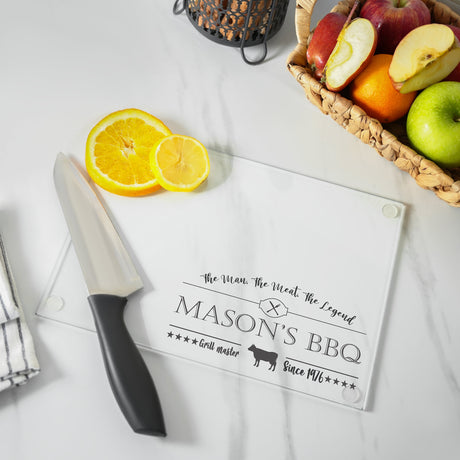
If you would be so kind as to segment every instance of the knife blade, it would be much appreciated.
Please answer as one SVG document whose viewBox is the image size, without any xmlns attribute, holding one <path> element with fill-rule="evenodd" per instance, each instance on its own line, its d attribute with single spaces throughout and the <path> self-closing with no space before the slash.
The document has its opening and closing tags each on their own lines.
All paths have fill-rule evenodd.
<svg viewBox="0 0 460 460">
<path fill-rule="evenodd" d="M 133 430 L 137 433 L 155 436 L 166 436 L 163 415 L 159 398 L 150 373 L 124 322 L 124 312 L 129 295 L 142 288 L 143 284 L 125 247 L 102 203 L 87 180 L 68 156 L 61 153 L 56 158 L 53 175 L 56 190 L 89 293 L 88 299 L 94 319 L 107 375 L 114 395 L 123 414 Z"/>
</svg>

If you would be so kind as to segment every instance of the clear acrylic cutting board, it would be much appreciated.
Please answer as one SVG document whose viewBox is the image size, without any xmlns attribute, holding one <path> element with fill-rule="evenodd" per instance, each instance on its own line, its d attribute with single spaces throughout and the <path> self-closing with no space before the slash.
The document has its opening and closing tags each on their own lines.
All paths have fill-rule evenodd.
<svg viewBox="0 0 460 460">
<path fill-rule="evenodd" d="M 179 357 L 357 409 L 365 409 L 404 216 L 405 206 L 401 203 L 232 156 L 211 152 L 211 172 L 207 182 L 193 193 L 160 192 L 144 198 L 128 198 L 101 192 L 101 197 L 127 245 L 144 281 L 145 288 L 131 297 L 125 313 L 126 324 L 136 343 L 143 348 Z M 89 330 L 95 330 L 88 302 L 86 287 L 71 242 L 67 239 L 37 311 L 39 316 Z"/>
</svg>

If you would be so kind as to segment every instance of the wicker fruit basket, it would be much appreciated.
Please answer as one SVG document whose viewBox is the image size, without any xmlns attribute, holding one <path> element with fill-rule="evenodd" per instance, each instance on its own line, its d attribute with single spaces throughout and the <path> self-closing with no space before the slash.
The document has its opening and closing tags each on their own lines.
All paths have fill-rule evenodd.
<svg viewBox="0 0 460 460">
<path fill-rule="evenodd" d="M 448 170 L 442 168 L 432 161 L 419 154 L 409 147 L 409 143 L 406 135 L 404 118 L 394 123 L 383 125 L 375 119 L 368 116 L 363 109 L 351 102 L 346 96 L 346 89 L 341 93 L 330 92 L 320 81 L 316 80 L 306 61 L 306 51 L 312 36 L 310 21 L 316 0 L 296 0 L 295 24 L 298 43 L 288 57 L 287 66 L 291 73 L 305 90 L 307 99 L 317 106 L 323 113 L 330 116 L 339 124 L 366 143 L 373 147 L 381 156 L 394 163 L 398 168 L 409 173 L 420 187 L 433 191 L 442 200 L 455 207 L 460 207 L 460 168 Z M 460 16 L 444 4 L 433 0 L 423 0 L 430 10 L 433 22 L 456 25 L 460 28 Z M 348 15 L 352 8 L 355 0 L 342 0 L 331 10 Z M 360 0 L 360 6 L 366 1 Z"/>
</svg>

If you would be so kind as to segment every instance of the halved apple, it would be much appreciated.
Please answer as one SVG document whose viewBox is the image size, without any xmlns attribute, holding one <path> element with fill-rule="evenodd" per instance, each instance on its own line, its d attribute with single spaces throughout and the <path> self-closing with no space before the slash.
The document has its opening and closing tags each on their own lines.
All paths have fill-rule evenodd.
<svg viewBox="0 0 460 460">
<path fill-rule="evenodd" d="M 460 43 L 453 32 L 447 25 L 432 23 L 415 28 L 404 37 L 398 45 L 394 53 L 389 69 L 389 75 L 395 88 L 402 94 L 420 90 L 440 81 L 450 74 L 460 61 Z"/>
<path fill-rule="evenodd" d="M 325 65 L 336 44 L 339 35 L 347 20 L 347 16 L 336 12 L 330 12 L 320 20 L 314 31 L 310 42 L 308 46 L 306 55 L 308 64 L 310 65 L 315 75 L 318 79 L 322 78 Z"/>
<path fill-rule="evenodd" d="M 370 21 L 360 17 L 353 20 L 347 25 L 345 25 L 338 37 L 336 45 L 331 54 L 326 64 L 324 74 L 327 88 L 332 91 L 340 91 L 346 87 L 366 66 L 374 53 L 377 45 L 377 34 L 376 30 Z"/>
</svg>

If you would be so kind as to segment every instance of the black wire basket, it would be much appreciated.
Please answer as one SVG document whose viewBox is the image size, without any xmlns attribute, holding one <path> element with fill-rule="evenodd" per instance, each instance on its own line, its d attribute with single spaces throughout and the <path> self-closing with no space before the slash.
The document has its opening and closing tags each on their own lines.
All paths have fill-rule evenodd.
<svg viewBox="0 0 460 460">
<path fill-rule="evenodd" d="M 244 61 L 249 64 L 259 64 L 264 60 L 267 54 L 267 40 L 273 37 L 282 27 L 288 8 L 289 0 L 176 0 L 174 5 L 173 12 L 179 14 L 185 11 L 186 15 L 198 31 L 213 41 L 228 46 L 239 47 Z M 245 52 L 245 47 L 253 46 L 263 44 L 263 51 L 261 56 L 255 60 L 248 59 Z"/>
</svg>

